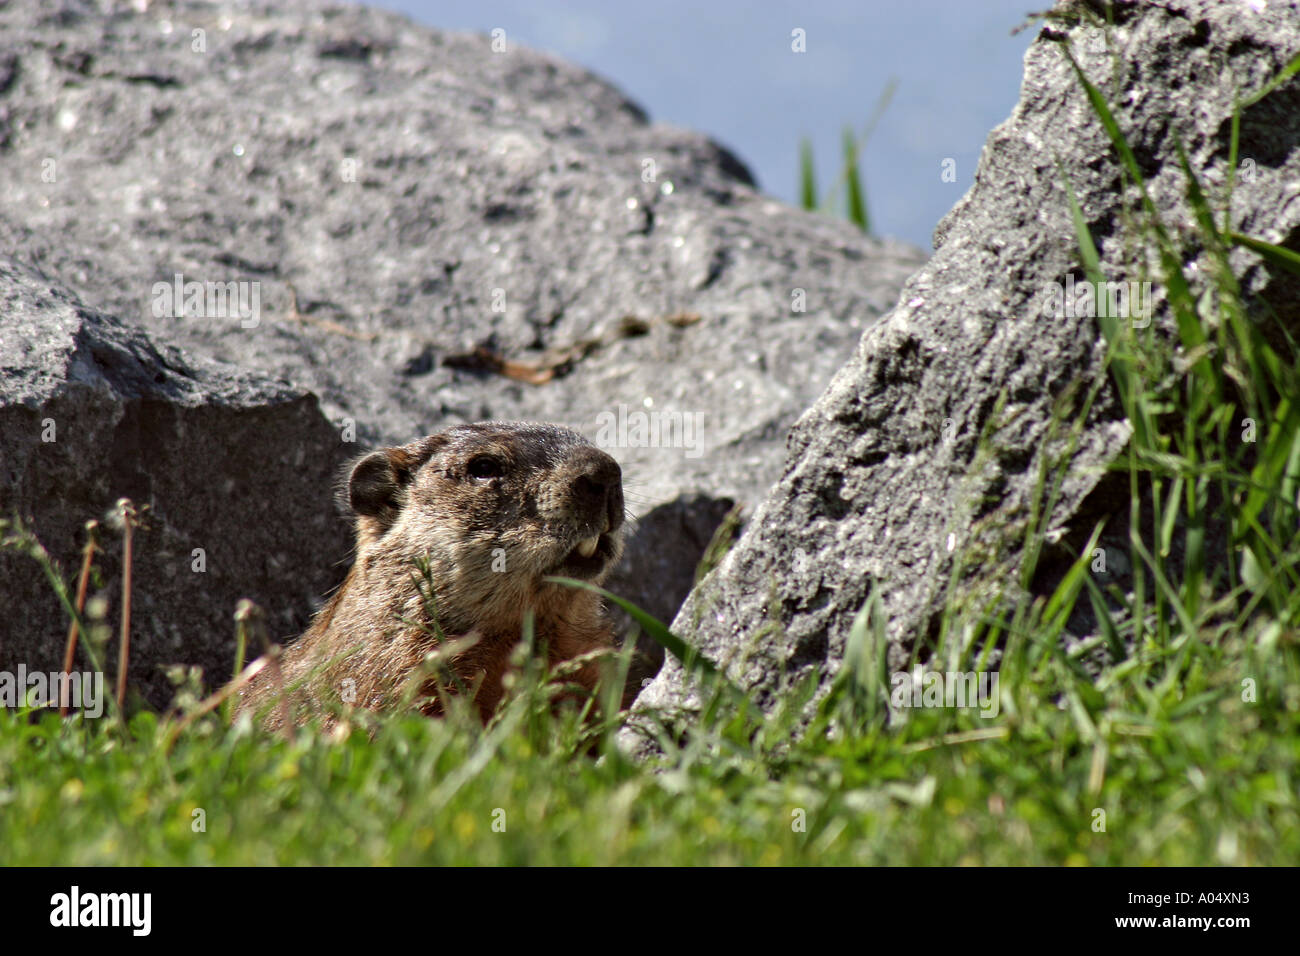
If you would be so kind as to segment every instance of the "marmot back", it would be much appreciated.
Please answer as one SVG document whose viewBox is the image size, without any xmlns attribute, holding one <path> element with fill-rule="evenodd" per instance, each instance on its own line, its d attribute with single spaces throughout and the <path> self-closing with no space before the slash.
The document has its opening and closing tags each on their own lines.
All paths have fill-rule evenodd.
<svg viewBox="0 0 1300 956">
<path fill-rule="evenodd" d="M 549 574 L 600 583 L 620 555 L 624 509 L 620 465 L 574 431 L 546 423 L 485 422 L 457 426 L 407 445 L 377 450 L 354 463 L 347 482 L 346 502 L 355 517 L 355 563 L 341 587 L 282 658 L 285 685 L 302 684 L 293 701 L 300 721 L 304 702 L 321 714 L 329 710 L 321 705 L 340 700 L 377 710 L 395 705 L 440 637 L 473 639 L 474 645 L 450 659 L 449 670 L 459 684 L 479 684 L 475 702 L 486 721 L 503 693 L 501 681 L 529 610 L 533 613 L 536 638 L 554 663 L 614 644 L 597 594 L 542 581 Z M 241 692 L 240 710 L 263 709 L 277 691 L 265 670 Z M 420 695 L 425 713 L 442 712 L 431 680 Z M 573 679 L 586 687 L 594 686 L 599 668 L 588 662 Z M 280 708 L 268 711 L 265 724 L 273 729 L 280 723 Z"/>
</svg>

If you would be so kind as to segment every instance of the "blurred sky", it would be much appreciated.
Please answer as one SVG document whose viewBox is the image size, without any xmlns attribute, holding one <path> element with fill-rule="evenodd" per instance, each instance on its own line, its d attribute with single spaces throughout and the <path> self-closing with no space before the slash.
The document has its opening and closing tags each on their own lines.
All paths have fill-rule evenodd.
<svg viewBox="0 0 1300 956">
<path fill-rule="evenodd" d="M 897 79 L 896 93 L 869 141 L 862 163 L 874 231 L 909 240 L 928 250 L 934 224 L 970 186 L 982 145 L 990 129 L 1007 117 L 1018 96 L 1023 54 L 1037 30 L 1010 35 L 1030 11 L 1051 6 L 1047 0 L 818 0 L 800 3 L 744 0 L 574 0 L 371 0 L 375 5 L 403 12 L 421 23 L 449 30 L 485 33 L 501 26 L 511 41 L 556 54 L 604 76 L 645 109 L 654 121 L 696 129 L 723 143 L 746 163 L 764 191 L 790 202 L 797 201 L 798 141 L 806 135 L 814 145 L 819 189 L 825 189 L 837 173 L 844 125 L 863 129 L 891 78 Z M 949 156 L 956 161 L 956 183 L 940 181 L 941 162 Z M 791 30 L 806 30 L 806 53 L 791 52 Z"/>
</svg>

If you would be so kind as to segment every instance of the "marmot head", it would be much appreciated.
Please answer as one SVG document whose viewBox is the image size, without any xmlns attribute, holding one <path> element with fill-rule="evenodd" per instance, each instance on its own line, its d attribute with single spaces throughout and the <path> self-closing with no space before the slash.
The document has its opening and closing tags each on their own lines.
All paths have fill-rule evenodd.
<svg viewBox="0 0 1300 956">
<path fill-rule="evenodd" d="M 552 574 L 600 583 L 620 555 L 625 506 L 618 462 L 572 430 L 544 423 L 487 422 L 455 426 L 411 444 L 374 451 L 351 468 L 346 491 L 347 504 L 356 517 L 358 567 L 392 582 L 423 557 L 430 563 L 440 622 L 449 632 L 485 627 L 516 627 L 525 609 L 560 612 L 575 596 L 574 590 L 542 581 Z"/>
</svg>

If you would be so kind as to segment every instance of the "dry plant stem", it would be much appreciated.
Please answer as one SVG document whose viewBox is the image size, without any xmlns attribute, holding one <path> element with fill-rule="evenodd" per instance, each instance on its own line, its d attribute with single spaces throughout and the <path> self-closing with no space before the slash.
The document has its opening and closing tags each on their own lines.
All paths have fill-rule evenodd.
<svg viewBox="0 0 1300 956">
<path fill-rule="evenodd" d="M 278 655 L 268 655 L 260 657 L 251 663 L 233 680 L 224 687 L 211 695 L 177 724 L 169 734 L 164 750 L 169 752 L 179 735 L 198 718 L 214 710 L 237 692 L 268 666 L 278 667 Z"/>
<path fill-rule="evenodd" d="M 232 679 L 236 679 L 244 668 L 248 642 L 248 615 L 245 611 L 245 604 L 251 606 L 251 602 L 241 601 L 236 613 L 236 635 L 237 639 L 235 664 Z"/>
<path fill-rule="evenodd" d="M 91 520 L 86 526 L 88 537 L 83 550 L 83 561 L 76 596 L 76 615 L 72 618 L 66 643 L 63 671 L 65 675 L 71 673 L 78 639 L 80 617 L 84 614 L 89 575 L 93 561 L 93 555 L 96 549 L 96 534 L 98 522 Z M 66 718 L 69 704 L 66 695 L 61 695 L 59 715 Z"/>
<path fill-rule="evenodd" d="M 123 571 L 122 594 L 121 636 L 117 678 L 116 697 L 119 712 L 123 711 L 126 687 L 126 680 L 129 661 L 129 642 L 131 607 L 132 559 L 133 532 L 135 516 L 134 508 L 129 500 L 121 499 L 118 504 L 123 523 Z"/>
<path fill-rule="evenodd" d="M 241 637 L 239 653 L 241 657 L 247 645 L 247 635 L 251 631 L 260 642 L 264 652 L 261 660 L 265 660 L 269 667 L 279 700 L 281 723 L 281 730 L 286 737 L 290 736 L 289 725 L 290 709 L 285 687 L 283 672 L 280 662 L 281 648 L 270 641 L 265 624 L 265 613 L 258 605 L 248 599 L 242 599 L 236 609 L 237 631 Z"/>
</svg>

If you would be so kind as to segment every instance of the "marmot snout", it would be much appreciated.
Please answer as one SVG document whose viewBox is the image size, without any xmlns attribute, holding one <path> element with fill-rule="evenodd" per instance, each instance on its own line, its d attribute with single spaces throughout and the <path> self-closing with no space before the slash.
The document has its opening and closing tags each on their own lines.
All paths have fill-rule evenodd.
<svg viewBox="0 0 1300 956">
<path fill-rule="evenodd" d="M 532 611 L 537 639 L 553 663 L 613 645 L 612 632 L 595 593 L 544 581 L 553 574 L 600 583 L 620 555 L 624 505 L 619 464 L 574 431 L 549 424 L 488 422 L 453 427 L 413 443 L 370 453 L 352 467 L 344 496 L 356 524 L 356 557 L 348 577 L 305 634 L 284 652 L 284 680 L 303 686 L 296 700 L 321 705 L 331 698 L 377 710 L 396 703 L 441 634 L 477 642 L 449 663 L 458 684 L 477 686 L 475 702 L 485 721 L 499 701 L 511 651 L 519 642 L 525 614 Z M 241 708 L 261 707 L 275 691 L 264 672 L 242 694 Z M 422 709 L 434 715 L 442 710 L 432 680 L 422 691 Z M 599 670 L 593 663 L 582 666 L 575 680 L 590 689 Z M 268 727 L 280 722 L 278 707 L 267 714 Z"/>
</svg>

